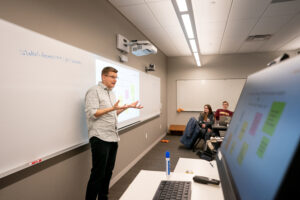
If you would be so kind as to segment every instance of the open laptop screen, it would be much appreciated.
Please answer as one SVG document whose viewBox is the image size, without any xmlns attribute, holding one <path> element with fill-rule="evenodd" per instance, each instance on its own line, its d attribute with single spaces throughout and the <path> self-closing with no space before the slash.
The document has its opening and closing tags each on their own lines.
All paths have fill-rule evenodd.
<svg viewBox="0 0 300 200">
<path fill-rule="evenodd" d="M 231 121 L 231 117 L 229 116 L 220 116 L 219 120 L 218 124 L 219 122 L 219 125 L 223 126 L 227 126 L 230 122 Z"/>
</svg>

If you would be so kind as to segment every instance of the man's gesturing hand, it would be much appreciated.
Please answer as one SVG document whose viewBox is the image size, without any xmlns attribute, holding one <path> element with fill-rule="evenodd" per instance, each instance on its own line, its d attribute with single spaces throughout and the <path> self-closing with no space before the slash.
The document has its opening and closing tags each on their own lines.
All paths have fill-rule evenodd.
<svg viewBox="0 0 300 200">
<path fill-rule="evenodd" d="M 136 101 L 128 105 L 129 109 L 130 108 L 142 109 L 144 107 L 140 105 L 139 106 L 138 101 Z"/>
<path fill-rule="evenodd" d="M 120 106 L 118 105 L 120 101 L 119 99 L 114 105 L 114 107 L 113 105 L 114 110 L 120 110 L 127 109 L 129 106 L 125 104 L 126 105 Z"/>
</svg>

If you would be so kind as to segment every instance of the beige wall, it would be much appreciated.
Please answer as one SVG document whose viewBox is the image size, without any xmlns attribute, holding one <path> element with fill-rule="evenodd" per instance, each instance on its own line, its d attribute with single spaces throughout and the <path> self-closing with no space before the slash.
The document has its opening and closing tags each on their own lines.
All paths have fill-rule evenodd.
<svg viewBox="0 0 300 200">
<path fill-rule="evenodd" d="M 185 79 L 214 79 L 237 78 L 247 78 L 247 76 L 266 67 L 269 62 L 280 55 L 282 55 L 282 52 L 275 53 L 262 53 L 240 54 L 217 55 L 203 56 L 201 57 L 201 61 L 204 66 L 199 68 L 195 66 L 195 63 L 193 57 L 168 57 L 168 67 L 167 98 L 168 102 L 167 106 L 168 114 L 168 125 L 173 124 L 185 125 L 188 121 L 190 117 L 198 117 L 200 113 L 196 112 L 182 112 L 180 113 L 176 112 L 177 106 L 176 97 L 176 80 Z M 220 108 L 222 104 L 220 101 Z M 191 97 L 185 97 L 188 98 L 193 98 Z M 216 110 L 215 108 L 212 109 Z"/>
<path fill-rule="evenodd" d="M 66 43 L 113 60 L 117 61 L 120 54 L 116 48 L 116 34 L 120 33 L 129 39 L 145 40 L 147 38 L 130 23 L 105 0 L 0 0 L 0 18 Z M 84 146 L 51 159 L 40 164 L 26 169 L 6 177 L 0 180 L 0 199 L 8 199 L 12 200 L 23 199 L 37 200 L 44 199 L 54 200 L 77 199 L 84 199 L 86 185 L 88 180 L 91 164 L 91 158 L 89 145 Z M 115 181 L 120 173 L 129 166 L 156 141 L 166 133 L 167 127 L 167 109 L 166 105 L 167 93 L 166 89 L 167 85 L 167 58 L 160 50 L 158 54 L 140 57 L 136 57 L 132 55 L 128 55 L 129 60 L 128 65 L 144 72 L 144 66 L 151 64 L 156 64 L 156 71 L 150 73 L 161 78 L 161 99 L 162 105 L 161 116 L 155 119 L 149 120 L 121 133 L 121 138 L 113 179 Z M 146 131 L 148 135 L 148 139 L 145 138 Z M 13 141 L 9 141 L 13 146 Z"/>
</svg>

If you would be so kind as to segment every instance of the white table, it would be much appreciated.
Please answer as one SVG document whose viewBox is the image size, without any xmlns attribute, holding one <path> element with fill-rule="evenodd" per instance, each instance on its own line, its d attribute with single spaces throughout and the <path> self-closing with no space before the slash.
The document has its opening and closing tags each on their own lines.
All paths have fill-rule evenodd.
<svg viewBox="0 0 300 200">
<path fill-rule="evenodd" d="M 179 158 L 174 170 L 175 173 L 190 173 L 194 175 L 206 176 L 207 177 L 220 180 L 218 171 L 217 167 L 216 162 L 215 160 L 210 162 L 205 160 L 199 159 Z"/>
<path fill-rule="evenodd" d="M 191 181 L 192 183 L 192 188 L 191 200 L 199 200 L 197 199 L 206 200 L 218 200 L 223 199 L 223 195 L 221 185 L 201 184 L 197 183 L 192 180 L 193 176 L 198 175 L 207 176 L 211 178 L 219 179 L 216 163 L 212 161 L 213 167 L 207 161 L 198 159 L 190 159 L 180 158 L 173 173 L 172 172 L 168 180 Z M 155 194 L 156 191 L 161 180 L 166 180 L 166 173 L 161 171 L 153 171 L 141 170 L 139 173 L 121 197 L 120 200 L 132 200 L 136 199 L 151 200 Z M 188 170 L 191 170 L 195 173 L 191 174 L 184 173 Z"/>
</svg>

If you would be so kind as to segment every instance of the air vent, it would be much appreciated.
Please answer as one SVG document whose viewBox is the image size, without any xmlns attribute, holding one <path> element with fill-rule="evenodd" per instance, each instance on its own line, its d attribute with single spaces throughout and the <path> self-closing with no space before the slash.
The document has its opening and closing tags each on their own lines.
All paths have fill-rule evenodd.
<svg viewBox="0 0 300 200">
<path fill-rule="evenodd" d="M 270 39 L 272 35 L 270 34 L 266 34 L 262 35 L 253 35 L 247 36 L 249 37 L 245 40 L 248 41 L 262 41 Z"/>
<path fill-rule="evenodd" d="M 280 3 L 285 2 L 294 1 L 296 0 L 272 0 L 271 3 L 271 4 L 274 3 Z"/>
</svg>

